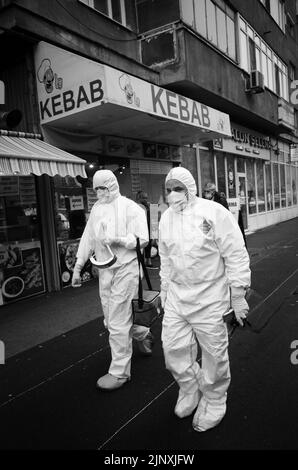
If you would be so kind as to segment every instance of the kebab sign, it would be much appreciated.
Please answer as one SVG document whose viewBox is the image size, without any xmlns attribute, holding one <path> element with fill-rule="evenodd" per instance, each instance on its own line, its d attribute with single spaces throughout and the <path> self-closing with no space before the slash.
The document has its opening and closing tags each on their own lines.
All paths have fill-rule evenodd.
<svg viewBox="0 0 298 470">
<path fill-rule="evenodd" d="M 96 106 L 101 103 L 105 95 L 104 86 L 104 66 L 100 64 L 41 41 L 38 45 L 35 52 L 35 58 L 36 80 L 38 92 L 39 108 L 41 123 L 44 124 L 65 116 L 77 113 Z"/>
</svg>

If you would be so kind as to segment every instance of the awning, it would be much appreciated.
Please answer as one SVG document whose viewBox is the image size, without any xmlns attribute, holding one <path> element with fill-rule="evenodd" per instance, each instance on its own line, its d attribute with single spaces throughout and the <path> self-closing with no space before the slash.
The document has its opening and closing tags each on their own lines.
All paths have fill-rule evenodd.
<svg viewBox="0 0 298 470">
<path fill-rule="evenodd" d="M 38 135 L 21 133 L 6 131 L 0 131 L 0 175 L 26 175 L 33 174 L 38 176 L 45 174 L 52 176 L 59 175 L 63 177 L 68 176 L 76 177 L 77 176 L 87 177 L 85 170 L 85 160 L 68 153 L 41 140 Z"/>
</svg>

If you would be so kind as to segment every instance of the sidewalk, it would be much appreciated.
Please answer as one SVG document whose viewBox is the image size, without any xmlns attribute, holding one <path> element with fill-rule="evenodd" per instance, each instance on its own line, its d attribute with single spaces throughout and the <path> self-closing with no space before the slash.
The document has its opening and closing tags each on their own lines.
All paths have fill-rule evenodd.
<svg viewBox="0 0 298 470">
<path fill-rule="evenodd" d="M 52 339 L 102 316 L 102 312 L 98 296 L 98 281 L 95 279 L 85 284 L 79 289 L 67 288 L 61 291 L 50 293 L 0 307 L 0 338 L 5 344 L 7 358 Z M 298 233 L 298 217 L 247 235 L 249 253 L 252 264 L 261 260 L 274 250 L 285 239 L 289 244 L 294 233 Z M 159 269 L 148 269 L 153 288 L 159 289 Z M 158 260 L 154 259 L 153 263 L 156 268 Z"/>
</svg>

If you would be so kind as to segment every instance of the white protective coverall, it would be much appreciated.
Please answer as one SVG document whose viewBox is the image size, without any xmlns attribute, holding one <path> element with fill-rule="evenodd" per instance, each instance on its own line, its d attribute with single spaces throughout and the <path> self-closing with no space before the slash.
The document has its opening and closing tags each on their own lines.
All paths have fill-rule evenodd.
<svg viewBox="0 0 298 470">
<path fill-rule="evenodd" d="M 110 240 L 112 252 L 117 255 L 117 262 L 108 268 L 99 269 L 99 292 L 104 315 L 104 322 L 109 331 L 109 342 L 111 350 L 112 359 L 108 373 L 117 378 L 130 378 L 132 349 L 132 336 L 140 342 L 148 333 L 148 328 L 132 326 L 131 300 L 136 297 L 139 279 L 139 273 L 136 250 L 136 237 L 139 237 L 141 248 L 148 243 L 148 232 L 146 216 L 143 210 L 133 201 L 120 195 L 118 182 L 114 174 L 109 170 L 98 170 L 93 177 L 93 188 L 101 186 L 108 188 L 99 195 L 100 199 L 93 206 L 79 245 L 75 270 L 82 268 L 90 256 L 94 251 L 98 262 L 107 258 L 107 249 L 103 241 Z"/>
<path fill-rule="evenodd" d="M 227 391 L 230 381 L 227 328 L 221 316 L 230 308 L 230 288 L 247 288 L 250 284 L 249 256 L 244 246 L 242 234 L 234 217 L 227 209 L 215 202 L 196 197 L 196 184 L 190 172 L 182 167 L 172 168 L 165 181 L 177 180 L 185 185 L 187 189 L 186 202 L 183 209 L 179 211 L 170 206 L 161 217 L 159 229 L 159 251 L 161 262 L 161 293 L 164 299 L 165 311 L 163 321 L 162 340 L 166 366 L 171 372 L 179 385 L 179 395 L 175 413 L 180 417 L 189 416 L 202 398 L 193 422 L 194 430 L 203 431 L 217 424 L 225 414 Z M 198 348 L 197 340 L 201 349 L 201 368 L 197 360 Z"/>
</svg>

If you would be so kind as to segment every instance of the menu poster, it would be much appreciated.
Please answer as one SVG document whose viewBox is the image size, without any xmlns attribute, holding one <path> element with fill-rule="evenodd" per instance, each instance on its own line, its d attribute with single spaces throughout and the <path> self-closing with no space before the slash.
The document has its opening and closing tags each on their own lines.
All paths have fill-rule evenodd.
<svg viewBox="0 0 298 470">
<path fill-rule="evenodd" d="M 125 146 L 124 139 L 116 137 L 106 137 L 106 143 L 105 141 L 106 147 L 106 151 L 107 155 L 112 156 L 123 156 L 125 153 Z"/>
<path fill-rule="evenodd" d="M 238 222 L 240 206 L 240 202 L 239 198 L 228 198 L 227 201 L 230 212 L 233 214 L 237 222 Z"/>
<path fill-rule="evenodd" d="M 16 264 L 12 265 L 7 265 L 1 270 L 2 274 L 1 288 L 3 303 L 7 303 L 31 296 L 45 291 L 45 285 L 42 256 L 40 246 L 40 242 L 31 242 L 18 245 L 17 257 Z"/>
<path fill-rule="evenodd" d="M 59 256 L 60 270 L 62 286 L 66 287 L 71 285 L 72 275 L 76 260 L 76 256 L 79 244 L 79 240 L 75 240 L 71 241 L 63 242 L 58 242 L 58 252 Z M 88 260 L 81 272 L 82 283 L 88 281 L 93 277 L 91 266 L 91 262 Z"/>
<path fill-rule="evenodd" d="M 14 196 L 19 194 L 19 178 L 16 176 L 1 176 L 0 192 L 0 196 Z"/>
<path fill-rule="evenodd" d="M 181 149 L 180 147 L 170 146 L 170 159 L 173 161 L 181 161 L 182 159 Z"/>
<path fill-rule="evenodd" d="M 83 196 L 79 195 L 80 196 L 72 196 L 68 199 L 70 199 L 70 210 L 73 211 L 80 210 L 84 210 L 84 205 Z"/>
<path fill-rule="evenodd" d="M 35 204 L 36 204 L 36 199 L 35 182 L 34 177 L 19 177 L 19 189 L 20 201 L 23 206 L 31 206 Z"/>
<path fill-rule="evenodd" d="M 22 253 L 19 245 L 8 245 L 0 244 L 0 268 L 2 269 L 6 269 L 13 268 L 19 266 L 23 264 Z"/>
<path fill-rule="evenodd" d="M 148 143 L 143 143 L 143 148 L 144 158 L 156 158 L 156 144 Z"/>
<path fill-rule="evenodd" d="M 127 156 L 129 157 L 138 158 L 142 158 L 143 156 L 143 149 L 142 144 L 140 141 L 132 140 L 126 140 L 126 146 Z"/>
<path fill-rule="evenodd" d="M 135 193 L 136 193 L 141 190 L 141 182 L 140 175 L 138 173 L 135 173 L 131 174 L 131 184 L 132 192 Z"/>
<path fill-rule="evenodd" d="M 170 147 L 167 145 L 159 145 L 161 144 L 157 145 L 157 150 L 158 158 L 160 159 L 164 159 L 169 160 L 170 158 Z"/>
<path fill-rule="evenodd" d="M 93 206 L 97 201 L 97 195 L 95 191 L 91 188 L 87 188 L 86 191 L 87 196 L 87 200 L 88 212 L 90 212 Z"/>
</svg>

